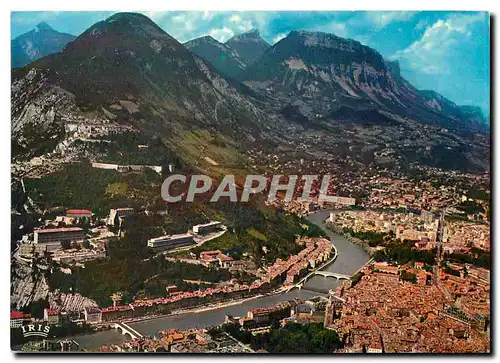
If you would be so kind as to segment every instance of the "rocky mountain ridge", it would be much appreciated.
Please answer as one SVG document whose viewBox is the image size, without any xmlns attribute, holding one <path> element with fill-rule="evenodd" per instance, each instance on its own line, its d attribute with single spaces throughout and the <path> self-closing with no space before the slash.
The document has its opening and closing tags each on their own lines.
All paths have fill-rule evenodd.
<svg viewBox="0 0 500 363">
<path fill-rule="evenodd" d="M 324 117 L 342 107 L 351 107 L 355 109 L 378 109 L 419 120 L 423 123 L 434 124 L 457 129 L 463 128 L 470 129 L 485 126 L 475 122 L 469 124 L 467 114 L 452 102 L 434 92 L 431 96 L 428 92 L 418 90 L 400 75 L 399 64 L 385 61 L 377 51 L 353 40 L 341 38 L 329 33 L 302 31 L 291 31 L 289 35 L 268 49 L 258 61 L 246 69 L 240 79 L 255 89 L 273 94 L 275 98 L 303 104 L 303 109 L 310 109 Z"/>
<path fill-rule="evenodd" d="M 120 13 L 92 26 L 57 54 L 51 55 L 33 63 L 27 68 L 14 73 L 13 84 L 30 74 L 29 69 L 40 69 L 51 70 L 46 75 L 49 82 L 74 95 L 80 108 L 87 111 L 105 109 L 120 115 L 125 119 L 151 123 L 153 128 L 171 120 L 178 124 L 186 123 L 208 127 L 233 126 L 235 132 L 246 124 L 253 124 L 264 116 L 244 95 L 244 86 L 220 76 L 211 66 L 188 50 L 148 18 L 139 14 Z M 117 104 L 119 100 L 126 100 L 134 104 L 133 109 L 121 109 Z M 24 111 L 13 108 L 13 120 L 19 123 L 19 116 Z"/>
<path fill-rule="evenodd" d="M 184 43 L 184 46 L 191 51 L 211 64 L 221 73 L 236 79 L 239 75 L 247 66 L 246 62 L 239 53 L 226 44 L 219 42 L 210 36 L 205 36 Z"/>
<path fill-rule="evenodd" d="M 259 31 L 255 29 L 250 30 L 250 31 L 234 36 L 228 40 L 225 44 L 233 49 L 241 55 L 247 64 L 250 64 L 256 61 L 270 46 L 260 35 Z"/>
<path fill-rule="evenodd" d="M 378 52 L 355 41 L 324 33 L 296 31 L 266 50 L 258 62 L 247 65 L 241 74 L 242 83 L 218 71 L 217 67 L 188 49 L 207 44 L 235 57 L 242 53 L 210 38 L 199 39 L 186 46 L 181 44 L 144 15 L 131 13 L 119 13 L 90 27 L 60 52 L 41 59 L 22 69 L 12 71 L 12 124 L 15 138 L 39 140 L 23 133 L 27 128 L 32 133 L 35 125 L 52 125 L 47 129 L 59 131 L 56 126 L 70 115 L 89 120 L 97 116 L 128 124 L 152 136 L 160 136 L 184 157 L 196 164 L 203 153 L 217 165 L 224 159 L 230 164 L 242 167 L 237 156 L 256 148 L 271 152 L 285 145 L 292 149 L 298 147 L 303 139 L 329 140 L 329 149 L 338 147 L 343 157 L 351 157 L 362 164 L 380 160 L 384 163 L 401 162 L 420 162 L 441 167 L 463 167 L 475 171 L 487 168 L 487 133 L 466 120 L 451 102 L 432 94 L 419 91 L 400 76 L 397 63 L 386 62 Z M 254 39 L 258 34 L 252 33 L 238 39 Z M 460 161 L 449 164 L 446 160 L 450 157 Z M 374 159 L 370 154 L 390 155 Z M 474 109 L 465 110 L 476 118 Z M 314 147 L 322 148 L 319 141 Z"/>
</svg>

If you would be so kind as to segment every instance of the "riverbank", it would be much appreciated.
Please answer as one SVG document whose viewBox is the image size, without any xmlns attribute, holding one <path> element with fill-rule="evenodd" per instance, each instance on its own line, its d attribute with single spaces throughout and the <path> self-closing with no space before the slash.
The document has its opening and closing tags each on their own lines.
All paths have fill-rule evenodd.
<svg viewBox="0 0 500 363">
<path fill-rule="evenodd" d="M 142 320 L 129 323 L 129 325 L 142 334 L 154 336 L 159 330 L 172 329 L 185 330 L 193 328 L 202 328 L 223 323 L 226 315 L 243 316 L 250 310 L 274 305 L 280 302 L 294 299 L 305 300 L 323 294 L 313 291 L 327 291 L 339 285 L 341 281 L 320 276 L 313 276 L 304 283 L 302 290 L 294 289 L 288 292 L 273 291 L 269 293 L 252 296 L 244 299 L 231 301 L 185 310 L 180 313 L 150 317 L 146 317 Z M 336 259 L 322 268 L 326 271 L 347 275 L 351 275 L 355 272 L 369 260 L 367 253 L 359 246 L 350 241 L 342 235 L 334 233 L 331 229 L 325 228 L 325 220 L 329 215 L 330 211 L 321 211 L 307 216 L 308 220 L 324 230 L 327 237 L 334 244 L 337 255 Z M 114 329 L 81 336 L 74 338 L 80 345 L 82 349 L 94 349 L 104 344 L 118 344 L 128 337 Z"/>
<path fill-rule="evenodd" d="M 280 293 L 279 291 L 275 291 L 265 294 L 259 294 L 246 298 L 212 304 L 205 306 L 197 307 L 190 309 L 185 309 L 173 311 L 171 313 L 158 315 L 151 315 L 140 317 L 127 319 L 123 319 L 119 321 L 112 321 L 104 323 L 98 326 L 106 326 L 113 323 L 117 322 L 121 322 L 131 324 L 172 317 L 181 316 L 185 314 L 193 314 L 210 311 L 232 306 L 239 305 L 252 300 L 261 298 L 267 296 L 271 296 Z"/>
<path fill-rule="evenodd" d="M 373 248 L 369 246 L 369 243 L 365 241 L 355 237 L 347 233 L 344 233 L 342 229 L 338 225 L 333 222 L 331 222 L 328 218 L 325 222 L 325 226 L 332 231 L 337 234 L 342 236 L 351 242 L 359 246 L 371 257 L 373 256 L 374 250 Z"/>
<path fill-rule="evenodd" d="M 164 318 L 186 314 L 194 314 L 202 312 L 209 311 L 242 304 L 248 301 L 284 293 L 289 291 L 298 285 L 309 279 L 316 271 L 324 269 L 334 262 L 338 256 L 338 252 L 334 244 L 332 242 L 332 249 L 334 252 L 334 256 L 320 266 L 307 272 L 307 275 L 298 282 L 292 285 L 283 285 L 267 293 L 259 293 L 255 295 L 239 299 L 219 302 L 214 304 L 186 309 L 181 309 L 170 312 L 172 313 L 157 315 L 151 315 L 133 318 L 119 320 L 119 322 L 123 322 L 129 324 Z M 108 323 L 103 323 L 103 325 L 111 324 L 113 322 L 106 322 Z"/>
<path fill-rule="evenodd" d="M 277 291 L 284 292 L 288 292 L 300 285 L 304 283 L 313 276 L 314 276 L 315 272 L 320 271 L 324 269 L 330 265 L 336 260 L 338 256 L 338 252 L 335 246 L 332 241 L 332 249 L 334 252 L 334 256 L 320 266 L 307 273 L 307 275 L 291 286 L 284 286 L 284 285 Z"/>
</svg>

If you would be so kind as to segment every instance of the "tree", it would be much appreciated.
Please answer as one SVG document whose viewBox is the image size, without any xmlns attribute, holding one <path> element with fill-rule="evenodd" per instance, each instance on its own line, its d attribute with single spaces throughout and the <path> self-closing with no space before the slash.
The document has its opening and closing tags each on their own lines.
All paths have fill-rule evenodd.
<svg viewBox="0 0 500 363">
<path fill-rule="evenodd" d="M 40 299 L 40 300 L 35 301 L 30 304 L 23 309 L 23 313 L 28 313 L 32 315 L 32 317 L 42 319 L 44 316 L 44 309 L 49 308 L 49 305 L 48 300 L 44 299 Z"/>
<path fill-rule="evenodd" d="M 418 282 L 417 281 L 416 275 L 415 273 L 411 273 L 405 270 L 402 271 L 400 276 L 402 281 L 408 281 L 414 283 Z"/>
</svg>

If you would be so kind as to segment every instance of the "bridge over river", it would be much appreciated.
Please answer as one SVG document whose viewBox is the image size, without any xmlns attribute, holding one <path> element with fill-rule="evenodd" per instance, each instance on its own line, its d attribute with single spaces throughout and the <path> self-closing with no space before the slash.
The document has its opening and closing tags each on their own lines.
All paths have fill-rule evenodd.
<svg viewBox="0 0 500 363">
<path fill-rule="evenodd" d="M 143 337 L 143 335 L 127 324 L 122 322 L 118 323 L 116 323 L 110 324 L 111 328 L 117 329 L 121 331 L 122 335 L 129 335 L 132 339 L 141 338 Z"/>
<path fill-rule="evenodd" d="M 126 326 L 130 327 L 140 334 L 153 336 L 160 330 L 172 328 L 182 330 L 186 330 L 190 328 L 199 328 L 219 324 L 224 321 L 226 314 L 237 316 L 244 316 L 248 310 L 273 305 L 279 302 L 294 299 L 308 299 L 320 295 L 327 295 L 329 290 L 334 290 L 342 281 L 356 273 L 370 259 L 360 246 L 355 245 L 342 236 L 326 229 L 324 222 L 329 215 L 329 211 L 322 211 L 306 217 L 309 221 L 321 227 L 332 241 L 338 253 L 337 258 L 313 274 L 304 281 L 300 291 L 297 287 L 290 291 L 240 302 L 236 302 L 232 305 L 210 310 L 182 314 L 128 324 Z M 113 344 L 113 340 L 119 343 L 130 334 L 123 335 L 116 329 L 88 335 L 83 335 L 72 338 L 79 343 L 81 348 L 88 349 L 106 344 Z"/>
</svg>

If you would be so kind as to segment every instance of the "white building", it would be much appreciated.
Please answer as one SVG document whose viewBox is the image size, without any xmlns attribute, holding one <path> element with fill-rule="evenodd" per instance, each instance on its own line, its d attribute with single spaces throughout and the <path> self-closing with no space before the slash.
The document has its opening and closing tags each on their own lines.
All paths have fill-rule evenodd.
<svg viewBox="0 0 500 363">
<path fill-rule="evenodd" d="M 204 224 L 201 224 L 193 226 L 193 232 L 196 234 L 202 234 L 209 233 L 215 231 L 221 227 L 221 222 L 215 221 Z"/>
<path fill-rule="evenodd" d="M 148 247 L 156 249 L 171 249 L 177 247 L 189 245 L 195 243 L 192 234 L 179 234 L 175 235 L 168 235 L 150 239 L 148 240 L 147 245 Z"/>
</svg>

